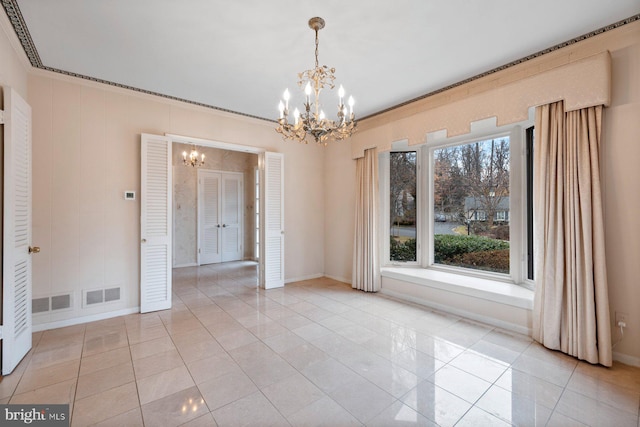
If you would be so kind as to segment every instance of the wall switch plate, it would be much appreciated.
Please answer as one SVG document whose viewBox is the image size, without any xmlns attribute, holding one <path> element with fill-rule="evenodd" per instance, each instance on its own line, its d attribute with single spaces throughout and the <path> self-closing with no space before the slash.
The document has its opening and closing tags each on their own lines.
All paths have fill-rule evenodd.
<svg viewBox="0 0 640 427">
<path fill-rule="evenodd" d="M 125 191 L 124 194 L 124 199 L 127 200 L 135 200 L 135 191 Z"/>
</svg>

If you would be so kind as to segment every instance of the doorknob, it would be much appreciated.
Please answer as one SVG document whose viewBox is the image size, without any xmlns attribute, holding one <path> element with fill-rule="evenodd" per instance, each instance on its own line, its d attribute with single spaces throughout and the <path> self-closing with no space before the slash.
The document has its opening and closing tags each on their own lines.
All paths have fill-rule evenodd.
<svg viewBox="0 0 640 427">
<path fill-rule="evenodd" d="M 217 224 L 216 227 L 219 228 L 220 228 L 220 224 Z"/>
<path fill-rule="evenodd" d="M 40 251 L 40 247 L 35 246 L 33 247 L 29 246 L 28 250 L 29 254 L 34 253 L 39 253 Z"/>
<path fill-rule="evenodd" d="M 142 243 L 146 243 L 147 241 L 144 237 L 141 241 Z"/>
<path fill-rule="evenodd" d="M 223 224 L 222 227 L 225 228 L 226 228 L 226 224 Z"/>
</svg>

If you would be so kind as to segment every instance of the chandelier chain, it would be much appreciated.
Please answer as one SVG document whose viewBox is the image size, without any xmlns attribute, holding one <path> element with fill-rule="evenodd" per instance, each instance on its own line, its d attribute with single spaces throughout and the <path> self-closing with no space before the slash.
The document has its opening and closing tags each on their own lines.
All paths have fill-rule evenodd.
<svg viewBox="0 0 640 427">
<path fill-rule="evenodd" d="M 316 28 L 315 33 L 315 67 L 317 70 L 319 66 L 319 62 L 318 58 L 319 54 L 318 55 L 319 49 L 319 42 L 318 31 Z"/>
</svg>

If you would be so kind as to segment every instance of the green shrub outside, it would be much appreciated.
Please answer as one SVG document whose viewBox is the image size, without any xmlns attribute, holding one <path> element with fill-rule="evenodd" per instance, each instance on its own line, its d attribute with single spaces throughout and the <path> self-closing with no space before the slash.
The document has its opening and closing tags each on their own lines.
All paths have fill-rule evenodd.
<svg viewBox="0 0 640 427">
<path fill-rule="evenodd" d="M 465 235 L 456 235 L 440 234 L 434 236 L 434 261 L 437 263 L 446 263 L 451 261 L 454 257 L 473 252 L 480 252 L 509 249 L 509 243 L 505 241 L 493 239 L 481 236 Z"/>
<path fill-rule="evenodd" d="M 434 236 L 434 259 L 435 263 L 454 265 L 471 268 L 477 268 L 500 272 L 508 272 L 509 246 L 508 242 L 481 236 L 465 235 L 453 235 L 443 234 Z M 390 242 L 390 260 L 395 261 L 416 261 L 416 239 L 409 239 L 403 243 L 391 237 Z"/>
<path fill-rule="evenodd" d="M 456 256 L 451 260 L 447 260 L 446 264 L 462 267 L 476 269 L 508 274 L 510 265 L 509 256 L 509 249 L 505 249 L 503 250 L 496 250 L 477 252 L 471 252 L 461 255 Z"/>
<path fill-rule="evenodd" d="M 405 242 L 401 242 L 391 237 L 390 242 L 390 259 L 393 261 L 416 261 L 416 239 L 409 239 Z"/>
</svg>

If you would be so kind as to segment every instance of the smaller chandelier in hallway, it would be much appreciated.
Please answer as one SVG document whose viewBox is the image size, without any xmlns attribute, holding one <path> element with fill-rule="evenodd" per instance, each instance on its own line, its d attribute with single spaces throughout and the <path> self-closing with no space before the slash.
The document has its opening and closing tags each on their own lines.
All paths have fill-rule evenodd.
<svg viewBox="0 0 640 427">
<path fill-rule="evenodd" d="M 188 166 L 197 167 L 204 165 L 205 154 L 199 154 L 195 147 L 193 147 L 188 155 L 186 151 L 182 153 L 184 165 Z"/>
<path fill-rule="evenodd" d="M 351 95 L 348 100 L 349 110 L 344 102 L 345 90 L 341 85 L 338 91 L 339 99 L 337 113 L 337 120 L 328 119 L 320 106 L 320 92 L 326 85 L 330 90 L 334 88 L 335 68 L 329 68 L 325 65 L 319 67 L 318 56 L 318 31 L 325 27 L 325 21 L 319 17 L 314 17 L 309 20 L 308 26 L 315 31 L 315 69 L 307 70 L 298 74 L 299 79 L 298 86 L 304 87 L 305 101 L 303 111 L 295 108 L 293 112 L 293 123 L 289 123 L 289 106 L 290 94 L 287 88 L 284 93 L 283 99 L 279 104 L 279 115 L 277 132 L 283 135 L 283 139 L 289 139 L 307 143 L 307 136 L 310 135 L 316 142 L 326 145 L 328 139 L 342 140 L 351 136 L 357 127 L 353 110 L 354 100 Z"/>
</svg>

